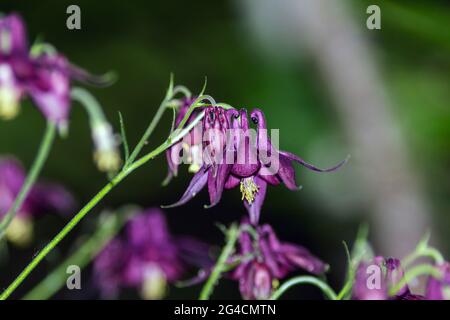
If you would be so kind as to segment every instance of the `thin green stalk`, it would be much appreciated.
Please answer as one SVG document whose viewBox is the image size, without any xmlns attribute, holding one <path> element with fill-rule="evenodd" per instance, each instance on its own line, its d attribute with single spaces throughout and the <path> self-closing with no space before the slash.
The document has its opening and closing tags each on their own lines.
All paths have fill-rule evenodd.
<svg viewBox="0 0 450 320">
<path fill-rule="evenodd" d="M 164 113 L 167 108 L 167 103 L 173 98 L 174 92 L 173 79 L 173 75 L 171 74 L 169 87 L 166 93 L 165 97 L 158 108 L 158 110 L 141 138 L 131 154 L 128 158 L 124 166 L 125 168 L 132 163 L 138 157 L 140 152 L 153 132 L 162 117 Z"/>
<path fill-rule="evenodd" d="M 422 264 L 417 266 L 416 266 L 407 271 L 400 281 L 393 287 L 389 290 L 389 294 L 390 296 L 394 296 L 396 294 L 406 285 L 412 280 L 422 275 L 429 275 L 439 279 L 443 276 L 442 275 L 434 266 L 427 264 Z"/>
<path fill-rule="evenodd" d="M 163 152 L 172 145 L 180 140 L 202 119 L 204 114 L 202 113 L 172 139 L 171 144 L 166 141 L 154 150 L 123 169 L 86 204 L 66 225 L 34 258 L 0 296 L 0 300 L 6 300 L 11 294 L 28 276 L 47 254 L 51 252 L 59 243 L 86 215 L 90 210 L 94 207 L 119 183 L 132 172 L 147 162 Z"/>
<path fill-rule="evenodd" d="M 10 224 L 26 198 L 31 188 L 37 179 L 43 166 L 47 159 L 52 145 L 54 140 L 56 129 L 56 125 L 52 122 L 49 121 L 47 124 L 46 130 L 42 140 L 36 157 L 21 189 L 14 202 L 12 206 L 7 213 L 3 219 L 0 225 L 0 240 L 5 234 L 7 229 Z"/>
<path fill-rule="evenodd" d="M 431 247 L 427 247 L 425 248 L 421 248 L 417 250 L 405 258 L 402 262 L 403 267 L 405 268 L 415 261 L 417 259 L 423 257 L 425 257 L 433 259 L 435 264 L 442 264 L 445 260 L 442 255 L 437 249 Z"/>
<path fill-rule="evenodd" d="M 71 91 L 71 98 L 79 102 L 85 109 L 88 115 L 91 126 L 98 122 L 107 122 L 102 108 L 99 103 L 96 99 L 90 92 L 83 88 L 79 87 L 74 87 Z"/>
<path fill-rule="evenodd" d="M 351 290 L 353 285 L 353 280 L 348 280 L 342 289 L 337 296 L 336 300 L 340 300 L 344 299 Z"/>
<path fill-rule="evenodd" d="M 76 252 L 60 264 L 60 265 L 35 287 L 22 298 L 28 300 L 36 300 L 41 299 L 45 300 L 50 298 L 66 283 L 67 275 L 66 271 L 68 266 L 72 265 L 76 265 L 82 269 L 91 262 L 91 261 L 105 246 L 120 230 L 123 226 L 136 211 L 136 208 L 126 207 L 114 212 L 110 212 L 105 217 L 101 215 L 96 232 L 75 251 Z"/>
<path fill-rule="evenodd" d="M 310 284 L 314 285 L 320 289 L 330 300 L 336 300 L 337 298 L 336 294 L 332 288 L 327 284 L 323 281 L 315 277 L 311 276 L 299 276 L 291 279 L 287 281 L 276 290 L 271 296 L 271 300 L 276 300 L 280 298 L 282 294 L 284 294 L 287 290 L 296 285 L 301 284 Z"/>
<path fill-rule="evenodd" d="M 213 269 L 211 274 L 201 291 L 199 298 L 199 300 L 208 300 L 213 291 L 213 288 L 220 278 L 221 274 L 225 271 L 228 259 L 233 252 L 235 244 L 240 232 L 239 228 L 236 224 L 230 225 L 227 235 L 227 242 L 222 251 L 216 264 Z"/>
</svg>

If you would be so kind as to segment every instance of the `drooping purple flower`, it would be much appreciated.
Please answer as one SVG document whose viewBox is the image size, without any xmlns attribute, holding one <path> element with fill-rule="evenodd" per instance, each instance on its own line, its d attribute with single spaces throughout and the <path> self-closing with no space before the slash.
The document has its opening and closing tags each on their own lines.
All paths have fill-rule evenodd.
<svg viewBox="0 0 450 320">
<path fill-rule="evenodd" d="M 201 167 L 203 163 L 202 160 L 202 122 L 200 122 L 184 137 L 182 141 L 176 143 L 166 151 L 166 156 L 169 168 L 168 178 L 178 175 L 178 167 L 182 160 L 186 160 L 186 163 L 190 163 L 188 171 L 195 174 Z M 186 115 L 191 105 L 195 100 L 195 98 L 186 98 L 182 99 L 175 122 L 175 128 L 178 127 Z M 203 108 L 196 108 L 189 117 L 186 123 L 188 125 L 201 113 Z"/>
<path fill-rule="evenodd" d="M 352 298 L 355 300 L 421 300 L 425 297 L 418 295 L 412 294 L 407 285 L 403 286 L 394 296 L 389 296 L 389 290 L 398 284 L 404 278 L 404 272 L 399 260 L 395 258 L 385 258 L 377 255 L 371 262 L 365 261 L 361 262 L 358 267 L 355 275 L 355 279 L 353 287 Z"/>
<path fill-rule="evenodd" d="M 430 300 L 450 300 L 450 262 L 445 262 L 437 266 L 437 269 L 442 273 L 442 279 L 437 279 L 431 276 L 428 279 L 426 291 L 426 298 Z"/>
<path fill-rule="evenodd" d="M 172 283 L 180 279 L 187 269 L 189 262 L 202 264 L 208 251 L 206 245 L 188 237 L 175 237 L 170 234 L 164 215 L 160 209 L 151 208 L 144 211 L 136 216 L 127 224 L 124 235 L 111 241 L 97 257 L 94 263 L 94 273 L 101 292 L 104 297 L 115 297 L 122 288 L 137 288 L 144 299 L 159 299 L 163 297 L 166 291 L 167 283 Z M 195 262 L 191 260 L 198 258 Z"/>
<path fill-rule="evenodd" d="M 65 213 L 74 208 L 74 200 L 71 194 L 62 186 L 58 184 L 38 182 L 34 184 L 22 205 L 18 210 L 16 216 L 7 230 L 7 234 L 8 238 L 18 244 L 25 244 L 31 239 L 32 233 L 32 220 L 36 217 L 49 212 L 54 212 Z M 12 206 L 25 180 L 25 172 L 18 161 L 7 157 L 0 157 L 0 219 L 3 219 Z"/>
<path fill-rule="evenodd" d="M 202 160 L 203 165 L 193 177 L 185 192 L 179 201 L 167 207 L 173 207 L 183 205 L 193 198 L 193 197 L 207 185 L 210 199 L 210 207 L 214 206 L 220 201 L 226 181 L 229 175 L 232 165 L 227 163 L 225 157 L 227 135 L 227 131 L 230 127 L 230 119 L 236 110 L 226 110 L 220 107 L 213 107 L 211 106 L 204 109 L 205 114 L 202 126 L 203 129 L 202 140 L 203 155 Z"/>
<path fill-rule="evenodd" d="M 266 121 L 261 110 L 255 109 L 251 114 L 252 121 L 258 126 L 256 136 L 253 140 L 246 109 L 243 109 L 239 112 L 235 110 L 227 110 L 217 107 L 207 107 L 205 111 L 205 115 L 203 123 L 203 166 L 193 178 L 181 199 L 169 207 L 178 206 L 184 204 L 194 197 L 207 184 L 212 207 L 219 202 L 224 189 L 231 189 L 239 186 L 245 206 L 249 213 L 251 223 L 255 225 L 259 222 L 260 211 L 264 201 L 268 184 L 273 185 L 284 183 L 289 189 L 294 190 L 298 189 L 295 180 L 295 172 L 293 166 L 294 161 L 309 169 L 318 172 L 332 172 L 341 167 L 347 160 L 342 161 L 337 165 L 327 169 L 320 169 L 306 162 L 299 157 L 289 152 L 279 151 L 273 146 L 267 133 Z"/>
<path fill-rule="evenodd" d="M 244 299 L 268 299 L 272 293 L 274 288 L 274 282 L 287 276 L 290 272 L 301 269 L 314 274 L 322 274 L 328 266 L 319 259 L 314 256 L 305 248 L 294 244 L 279 241 L 271 226 L 266 224 L 255 228 L 257 239 L 254 238 L 251 232 L 245 230 L 245 228 L 253 228 L 249 223 L 244 221 L 241 225 L 242 229 L 239 240 L 239 249 L 236 255 L 230 259 L 230 262 L 239 261 L 239 265 L 231 272 L 231 278 L 238 281 L 241 294 Z"/>
<path fill-rule="evenodd" d="M 70 83 L 72 79 L 96 85 L 102 85 L 106 84 L 102 78 L 90 75 L 85 71 L 73 65 L 61 54 L 54 52 L 31 53 L 28 46 L 28 41 L 23 20 L 16 13 L 0 18 L 0 116 L 7 119 L 11 119 L 18 113 L 21 98 L 28 94 L 46 118 L 61 127 L 67 124 L 70 108 Z"/>
</svg>

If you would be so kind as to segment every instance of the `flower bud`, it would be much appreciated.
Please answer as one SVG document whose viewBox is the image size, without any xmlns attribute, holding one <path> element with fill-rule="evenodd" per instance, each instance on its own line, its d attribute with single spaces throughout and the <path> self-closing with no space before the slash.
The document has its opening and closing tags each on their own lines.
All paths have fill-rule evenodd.
<svg viewBox="0 0 450 320">
<path fill-rule="evenodd" d="M 99 122 L 94 124 L 92 130 L 92 137 L 94 144 L 94 160 L 98 166 L 99 170 L 106 172 L 113 172 L 119 169 L 121 164 L 121 160 L 119 152 L 117 148 L 118 143 L 110 124 L 106 122 Z"/>
<path fill-rule="evenodd" d="M 16 117 L 19 112 L 20 108 L 20 100 L 22 91 L 19 86 L 15 83 L 13 72 L 9 66 L 5 64 L 0 64 L 0 118 L 6 120 L 10 120 Z"/>
<path fill-rule="evenodd" d="M 19 247 L 24 247 L 28 246 L 31 242 L 33 238 L 33 222 L 31 218 L 24 216 L 19 216 L 11 221 L 11 223 L 7 229 L 6 234 L 7 239 L 12 243 Z"/>
<path fill-rule="evenodd" d="M 167 283 L 165 273 L 156 264 L 152 264 L 145 268 L 142 286 L 141 291 L 141 295 L 143 299 L 150 300 L 157 300 L 161 299 L 165 296 L 167 287 Z"/>
</svg>

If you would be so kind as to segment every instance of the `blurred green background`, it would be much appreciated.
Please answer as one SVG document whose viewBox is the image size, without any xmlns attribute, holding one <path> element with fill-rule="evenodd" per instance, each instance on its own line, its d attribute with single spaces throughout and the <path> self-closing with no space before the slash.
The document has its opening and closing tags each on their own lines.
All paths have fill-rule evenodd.
<svg viewBox="0 0 450 320">
<path fill-rule="evenodd" d="M 298 167 L 297 180 L 305 188 L 299 192 L 290 192 L 285 187 L 270 188 L 262 213 L 262 222 L 271 223 L 281 239 L 305 245 L 331 265 L 330 282 L 337 287 L 344 277 L 346 258 L 342 240 L 352 243 L 359 223 L 372 220 L 370 194 L 362 185 L 360 171 L 354 170 L 359 154 L 351 147 L 352 131 L 347 130 L 345 119 L 328 87 L 330 83 L 313 53 L 300 45 L 293 49 L 272 41 L 266 29 L 257 30 L 258 25 L 277 30 L 274 19 L 252 24 L 257 1 L 45 1 L 1 1 L 0 10 L 5 13 L 16 11 L 23 16 L 28 26 L 30 41 L 40 36 L 54 45 L 74 63 L 96 74 L 114 70 L 119 76 L 118 82 L 106 89 L 89 88 L 104 107 L 108 119 L 119 129 L 118 110 L 123 114 L 129 141 L 135 143 L 147 126 L 164 95 L 171 71 L 175 74 L 175 81 L 188 87 L 195 93 L 201 90 L 204 77 L 208 77 L 207 92 L 217 100 L 239 107 L 264 109 L 270 128 L 280 128 L 280 149 L 291 151 L 320 166 L 329 166 L 352 152 L 352 160 L 342 171 L 321 176 Z M 370 50 L 380 81 L 389 98 L 389 108 L 395 127 L 401 134 L 411 165 L 407 170 L 417 178 L 428 209 L 426 214 L 438 239 L 439 247 L 447 257 L 449 253 L 450 129 L 450 6 L 444 1 L 360 1 L 341 1 Z M 167 187 L 160 187 L 167 170 L 164 156 L 160 156 L 129 177 L 105 199 L 83 224 L 67 237 L 57 251 L 42 263 L 15 295 L 19 297 L 35 284 L 65 256 L 74 249 L 80 236 L 92 231 L 92 223 L 101 208 L 113 208 L 130 202 L 146 207 L 174 202 L 182 193 L 190 178 L 185 171 Z M 64 184 L 74 193 L 80 206 L 88 201 L 108 180 L 96 168 L 92 160 L 92 143 L 86 114 L 78 104 L 73 104 L 69 136 L 56 142 L 41 176 Z M 205 210 L 201 207 L 207 200 L 206 192 L 184 207 L 166 211 L 173 233 L 194 235 L 216 244 L 222 243 L 222 233 L 214 226 L 214 222 L 229 223 L 246 214 L 237 189 L 226 193 L 221 203 L 213 209 Z M 23 103 L 21 115 L 13 121 L 0 123 L 0 154 L 14 154 L 29 168 L 45 127 L 44 120 L 35 107 L 28 101 Z M 0 287 L 6 286 L 32 257 L 66 222 L 63 218 L 51 216 L 38 220 L 35 243 L 28 249 L 9 248 L 9 259 L 1 265 Z M 82 14 L 82 30 L 66 29 L 66 7 L 71 4 L 79 4 Z M 366 7 L 371 4 L 379 4 L 382 14 L 382 30 L 366 29 Z M 62 289 L 57 298 L 96 298 L 90 275 L 82 279 L 85 290 L 77 293 Z M 150 150 L 164 140 L 170 127 L 171 115 L 167 112 L 145 150 Z M 238 298 L 236 283 L 225 280 L 217 289 L 214 298 Z M 312 288 L 297 288 L 287 293 L 286 298 L 314 297 L 319 294 Z M 170 291 L 170 298 L 194 298 L 200 287 Z M 370 231 L 383 238 L 383 229 Z M 294 30 L 289 34 L 295 38 L 299 34 Z M 412 250 L 415 245 L 413 241 L 407 244 Z M 285 0 L 278 6 L 289 5 Z"/>
</svg>

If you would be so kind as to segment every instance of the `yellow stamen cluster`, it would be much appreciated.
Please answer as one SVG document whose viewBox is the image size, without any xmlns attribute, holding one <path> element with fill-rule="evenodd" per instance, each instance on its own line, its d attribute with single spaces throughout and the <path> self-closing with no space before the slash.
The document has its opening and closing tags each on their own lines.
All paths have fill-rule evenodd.
<svg viewBox="0 0 450 320">
<path fill-rule="evenodd" d="M 242 199 L 240 200 L 246 200 L 250 205 L 254 202 L 256 194 L 259 192 L 259 188 L 255 183 L 252 177 L 248 178 L 245 178 L 241 180 L 240 185 L 240 190 L 242 194 Z"/>
</svg>

